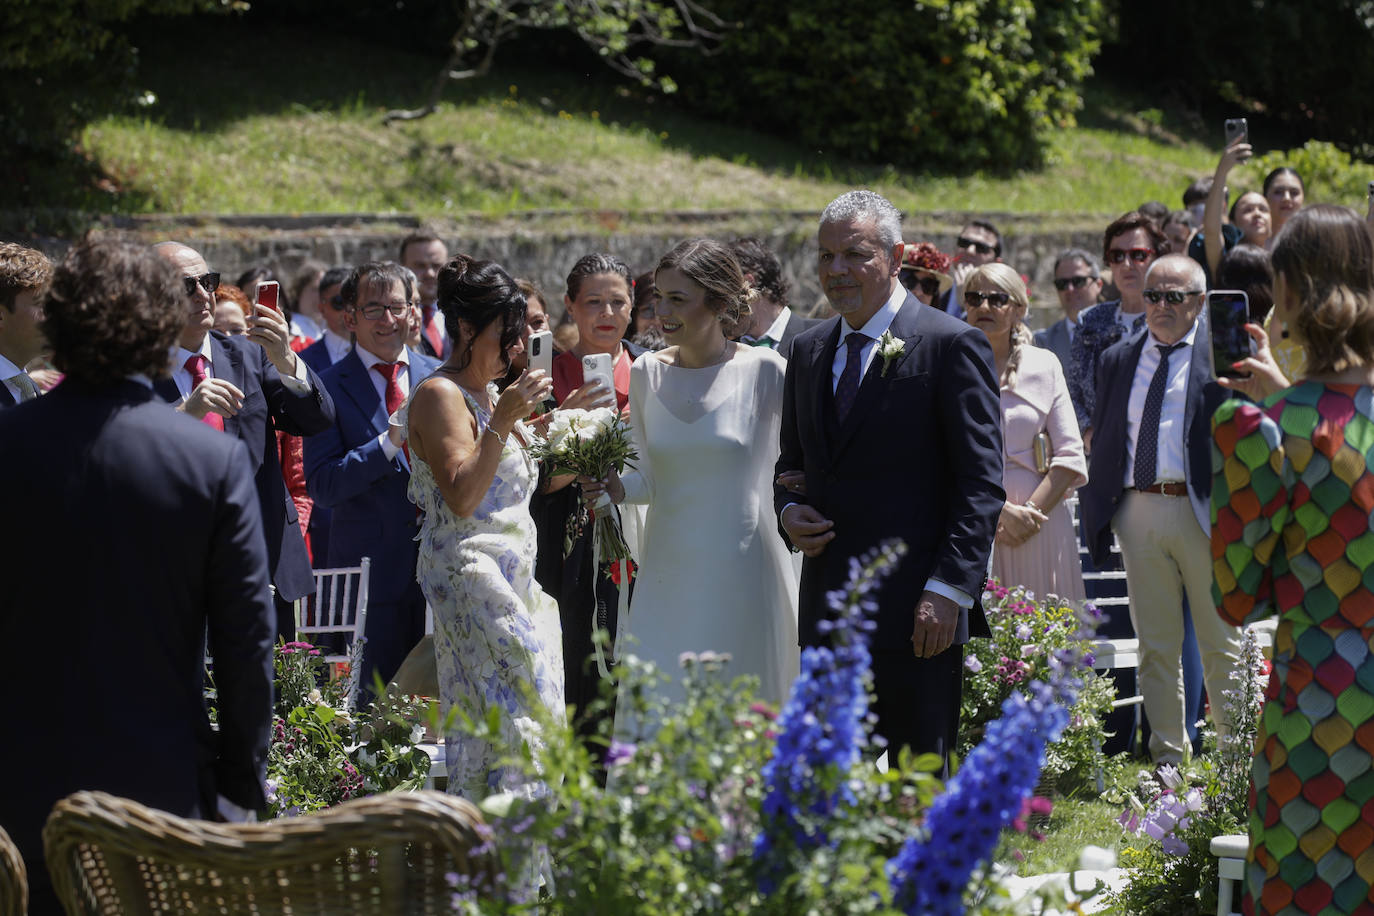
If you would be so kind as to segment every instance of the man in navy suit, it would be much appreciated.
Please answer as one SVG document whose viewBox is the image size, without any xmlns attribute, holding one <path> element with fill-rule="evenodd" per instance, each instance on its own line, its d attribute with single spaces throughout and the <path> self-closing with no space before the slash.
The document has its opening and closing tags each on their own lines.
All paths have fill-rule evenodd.
<svg viewBox="0 0 1374 916">
<path fill-rule="evenodd" d="M 42 860 L 41 828 L 54 802 L 77 790 L 101 790 L 188 818 L 219 818 L 265 807 L 264 777 L 271 718 L 274 626 L 265 543 L 249 451 L 244 445 L 168 408 L 152 389 L 184 322 L 186 299 L 180 274 L 141 245 L 90 240 L 72 248 L 54 276 L 43 325 L 66 379 L 49 394 L 0 413 L 0 472 L 8 482 L 4 512 L 24 529 L 5 545 L 6 585 L 0 592 L 0 664 L 8 684 L 32 687 L 43 700 L 7 704 L 8 752 L 0 756 L 0 825 L 13 836 L 27 863 L 32 915 L 61 913 Z M 204 655 L 207 633 L 215 651 L 218 724 L 213 730 L 204 709 Z M 65 735 L 55 710 L 75 711 L 79 734 Z"/>
<path fill-rule="evenodd" d="M 220 274 L 210 271 L 200 252 L 176 242 L 162 242 L 153 249 L 182 273 L 189 308 L 173 359 L 171 378 L 156 381 L 157 393 L 190 416 L 243 442 L 248 448 L 260 504 L 271 581 L 275 588 L 278 635 L 289 641 L 295 636 L 294 602 L 314 591 L 313 572 L 299 524 L 296 507 L 285 486 L 277 444 L 276 431 L 308 437 L 332 424 L 335 410 L 318 377 L 289 347 L 290 329 L 280 311 L 257 305 L 246 336 L 230 336 L 211 329 Z"/>
<path fill-rule="evenodd" d="M 25 370 L 29 362 L 41 355 L 46 344 L 40 328 L 42 316 L 41 298 L 52 275 L 52 266 L 48 258 L 39 251 L 12 243 L 0 243 L 0 409 L 37 397 L 39 392 L 38 386 Z"/>
<path fill-rule="evenodd" d="M 804 471 L 804 488 L 776 487 L 775 500 L 781 527 L 791 544 L 805 553 L 800 591 L 799 632 L 803 647 L 825 642 L 817 623 L 831 615 L 824 594 L 844 584 L 852 560 L 887 539 L 902 538 L 910 551 L 876 594 L 878 608 L 872 644 L 877 730 L 895 751 L 900 746 L 948 757 L 956 742 L 963 668 L 961 645 L 971 637 L 990 635 L 980 602 L 998 515 L 1004 502 L 999 391 L 987 338 L 976 329 L 918 301 L 897 281 L 902 248 L 900 214 L 887 200 L 870 191 L 851 191 L 832 201 L 821 216 L 819 235 L 819 282 L 838 316 L 800 334 L 794 342 L 785 382 L 778 475 Z M 902 352 L 885 358 L 877 351 L 887 333 Z"/>
<path fill-rule="evenodd" d="M 1201 316 L 1206 280 L 1199 264 L 1184 255 L 1165 255 L 1152 263 L 1145 278 L 1146 331 L 1107 348 L 1099 364 L 1093 420 L 1094 440 L 1088 484 L 1079 490 L 1082 521 L 1095 563 L 1106 563 L 1113 530 L 1118 536 L 1126 569 L 1132 622 L 1140 644 L 1139 683 L 1151 729 L 1150 752 L 1156 763 L 1181 763 L 1185 741 L 1185 708 L 1181 656 L 1184 634 L 1182 599 L 1185 593 L 1191 607 L 1214 721 L 1222 733 L 1228 724 L 1218 714 L 1238 657 L 1241 633 L 1211 612 L 1210 492 L 1212 476 L 1211 417 L 1227 393 L 1212 377 L 1209 337 Z"/>
<path fill-rule="evenodd" d="M 357 339 L 352 351 L 323 374 L 324 383 L 335 401 L 337 417 L 332 427 L 304 442 L 308 491 L 316 504 L 332 509 L 328 566 L 355 566 L 364 555 L 372 559 L 361 683 L 370 689 L 374 673 L 388 683 L 406 656 L 424 634 L 425 601 L 416 578 L 419 518 L 407 495 L 410 475 L 404 427 L 389 425 L 388 419 L 416 386 L 438 368 L 438 361 L 411 350 L 405 344 L 414 289 L 409 288 L 402 268 L 393 262 L 368 262 L 354 269 L 341 288 L 347 326 Z"/>
</svg>

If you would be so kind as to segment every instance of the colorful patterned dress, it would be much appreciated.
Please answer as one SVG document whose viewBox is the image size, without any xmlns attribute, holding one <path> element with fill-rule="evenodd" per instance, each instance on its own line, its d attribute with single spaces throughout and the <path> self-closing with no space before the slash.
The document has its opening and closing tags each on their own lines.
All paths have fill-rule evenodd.
<svg viewBox="0 0 1374 916">
<path fill-rule="evenodd" d="M 1232 400 L 1214 416 L 1213 554 L 1215 575 L 1214 594 L 1221 616 L 1235 625 L 1279 613 L 1273 661 L 1254 759 L 1245 912 L 1263 914 L 1374 913 L 1374 673 L 1374 524 L 1370 523 L 1374 505 L 1374 395 L 1369 387 L 1303 382 L 1268 399 L 1262 407 Z"/>
<path fill-rule="evenodd" d="M 409 497 L 424 513 L 417 570 L 420 586 L 434 614 L 434 642 L 443 716 L 456 706 L 474 720 L 482 721 L 493 707 L 500 711 L 497 741 L 481 740 L 452 728 L 445 737 L 448 791 L 476 802 L 491 794 L 507 791 L 528 799 L 543 794 L 544 785 L 501 761 L 519 754 L 526 743 L 535 755 L 543 743 L 543 723 L 564 721 L 562 648 L 557 604 L 533 580 L 536 539 L 528 502 L 538 476 L 533 462 L 512 433 L 506 444 L 492 484 L 477 510 L 469 517 L 458 517 L 447 505 L 429 466 L 413 452 Z M 479 440 L 490 418 L 465 391 L 463 396 L 477 421 Z"/>
</svg>

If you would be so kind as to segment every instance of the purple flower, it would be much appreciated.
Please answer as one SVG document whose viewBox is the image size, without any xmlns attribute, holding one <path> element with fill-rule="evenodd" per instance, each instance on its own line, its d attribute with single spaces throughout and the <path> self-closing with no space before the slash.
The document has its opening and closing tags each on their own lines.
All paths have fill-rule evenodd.
<svg viewBox="0 0 1374 916">
<path fill-rule="evenodd" d="M 674 845 L 681 851 L 686 851 L 690 849 L 692 844 L 690 838 L 683 834 L 678 833 L 674 835 L 673 840 Z"/>
<path fill-rule="evenodd" d="M 974 674 L 981 672 L 983 666 L 980 660 L 974 655 L 970 655 L 965 658 L 964 664 L 967 670 Z"/>
<path fill-rule="evenodd" d="M 614 739 L 608 748 L 605 763 L 608 769 L 626 764 L 634 757 L 638 746 L 633 743 L 624 743 Z"/>
</svg>

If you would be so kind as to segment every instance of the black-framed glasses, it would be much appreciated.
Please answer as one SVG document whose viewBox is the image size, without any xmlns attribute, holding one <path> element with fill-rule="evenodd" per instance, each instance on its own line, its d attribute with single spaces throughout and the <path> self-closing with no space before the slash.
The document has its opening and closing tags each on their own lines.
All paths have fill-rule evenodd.
<svg viewBox="0 0 1374 916">
<path fill-rule="evenodd" d="M 197 277 L 183 277 L 187 297 L 193 297 L 197 286 L 203 288 L 207 293 L 212 294 L 220 287 L 220 272 L 209 272 Z"/>
<path fill-rule="evenodd" d="M 902 270 L 901 275 L 901 281 L 908 290 L 914 290 L 918 288 L 926 295 L 932 297 L 939 293 L 940 281 L 932 276 L 918 274 L 910 270 Z"/>
<path fill-rule="evenodd" d="M 1121 264 L 1128 258 L 1135 264 L 1143 264 L 1151 260 L 1155 255 L 1154 249 L 1143 248 L 1119 249 L 1114 248 L 1107 251 L 1107 262 L 1114 265 Z"/>
<path fill-rule="evenodd" d="M 981 306 L 985 300 L 990 305 L 998 308 L 1005 307 L 1011 300 L 1011 294 L 1001 291 L 983 292 L 967 290 L 963 297 L 966 308 L 976 308 Z"/>
<path fill-rule="evenodd" d="M 1181 304 L 1191 297 L 1202 294 L 1203 290 L 1188 290 L 1187 291 L 1146 289 L 1143 294 L 1146 301 L 1151 304 L 1159 304 L 1162 300 L 1174 305 Z"/>
<path fill-rule="evenodd" d="M 995 247 L 978 241 L 961 236 L 956 239 L 956 246 L 961 249 L 973 248 L 980 255 L 985 256 L 995 252 Z"/>
<path fill-rule="evenodd" d="M 384 305 L 380 303 L 369 303 L 358 310 L 365 319 L 372 320 L 377 320 L 383 317 L 384 313 L 389 312 L 393 317 L 400 318 L 405 317 L 411 309 L 409 301 Z"/>
<path fill-rule="evenodd" d="M 1064 291 L 1070 288 L 1077 290 L 1083 288 L 1091 281 L 1098 278 L 1086 275 L 1063 278 L 1057 278 L 1053 280 L 1053 284 L 1057 291 Z"/>
</svg>

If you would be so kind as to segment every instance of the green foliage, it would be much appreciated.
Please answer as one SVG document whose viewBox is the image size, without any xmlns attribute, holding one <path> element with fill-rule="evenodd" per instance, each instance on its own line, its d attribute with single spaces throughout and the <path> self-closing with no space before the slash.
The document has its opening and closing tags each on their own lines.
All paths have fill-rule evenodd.
<svg viewBox="0 0 1374 916">
<path fill-rule="evenodd" d="M 701 67 L 682 62 L 684 98 L 710 113 L 756 122 L 830 154 L 909 167 L 966 171 L 983 168 L 1005 171 L 1042 162 L 1046 135 L 1051 128 L 1071 125 L 1080 103 L 1078 94 L 1098 45 L 1101 0 L 1069 0 L 1052 4 L 1021 0 L 936 0 L 913 4 L 844 0 L 720 0 L 715 11 L 740 24 L 724 41 L 720 66 Z"/>
<path fill-rule="evenodd" d="M 1254 188 L 1258 190 L 1265 175 L 1276 167 L 1287 166 L 1296 170 L 1303 179 L 1307 202 L 1339 203 L 1354 207 L 1363 214 L 1368 182 L 1372 176 L 1369 166 L 1355 159 L 1332 143 L 1315 140 L 1310 140 L 1301 147 L 1285 151 L 1279 150 L 1256 157 L 1249 162 L 1247 172 L 1254 177 Z"/>
</svg>

